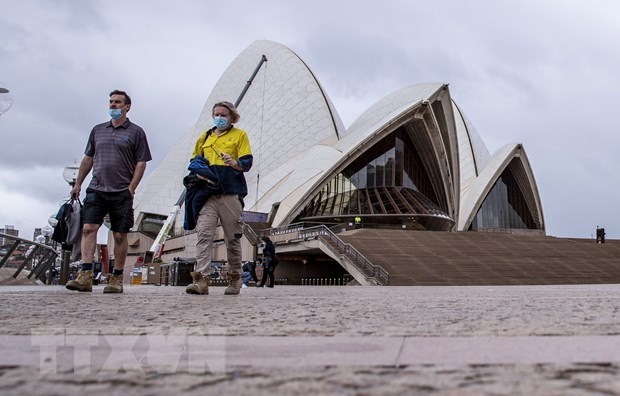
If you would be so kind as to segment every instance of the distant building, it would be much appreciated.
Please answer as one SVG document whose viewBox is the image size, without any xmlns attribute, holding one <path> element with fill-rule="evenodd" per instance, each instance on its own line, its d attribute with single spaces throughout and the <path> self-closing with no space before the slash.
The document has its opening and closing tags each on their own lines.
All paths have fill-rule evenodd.
<svg viewBox="0 0 620 396">
<path fill-rule="evenodd" d="M 4 228 L 0 228 L 0 233 L 1 233 L 17 237 L 19 236 L 19 231 L 12 225 L 5 225 L 5 227 Z M 7 245 L 12 243 L 8 238 L 0 237 L 0 246 L 2 246 Z"/>
</svg>

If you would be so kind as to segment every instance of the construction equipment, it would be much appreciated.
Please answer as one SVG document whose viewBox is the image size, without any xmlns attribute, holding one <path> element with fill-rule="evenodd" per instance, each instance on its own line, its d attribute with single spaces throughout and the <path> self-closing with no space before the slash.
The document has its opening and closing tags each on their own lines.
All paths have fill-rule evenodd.
<svg viewBox="0 0 620 396">
<path fill-rule="evenodd" d="M 184 189 L 177 201 L 170 211 L 161 229 L 149 250 L 152 254 L 152 258 L 160 258 L 170 231 L 185 199 L 186 194 L 186 190 Z M 251 76 L 244 87 L 241 93 L 234 104 L 235 108 L 238 107 L 264 62 L 267 62 L 267 57 L 263 54 L 259 62 Z"/>
</svg>

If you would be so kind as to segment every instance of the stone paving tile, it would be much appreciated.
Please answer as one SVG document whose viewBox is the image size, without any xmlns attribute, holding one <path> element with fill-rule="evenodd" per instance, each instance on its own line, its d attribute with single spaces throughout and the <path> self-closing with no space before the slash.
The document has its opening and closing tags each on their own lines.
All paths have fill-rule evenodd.
<svg viewBox="0 0 620 396">
<path fill-rule="evenodd" d="M 116 327 L 150 328 L 155 326 L 200 327 L 220 328 L 223 335 L 328 335 L 423 336 L 536 335 L 620 335 L 620 285 L 585 285 L 585 286 L 427 287 L 277 287 L 273 289 L 247 288 L 238 296 L 223 296 L 223 288 L 213 287 L 209 296 L 186 295 L 181 287 L 129 286 L 122 295 L 103 295 L 101 285 L 92 293 L 72 293 L 61 287 L 48 286 L 18 287 L 7 286 L 0 288 L 0 296 L 4 303 L 0 306 L 1 334 L 30 334 L 30 329 L 38 327 L 89 328 L 111 331 Z"/>
<path fill-rule="evenodd" d="M 398 363 L 403 365 L 420 364 L 546 364 L 578 363 L 599 364 L 615 361 L 620 362 L 620 336 L 533 336 L 527 337 L 521 336 L 513 337 L 481 336 L 479 337 L 407 337 L 404 341 L 404 345 Z"/>
<path fill-rule="evenodd" d="M 128 286 L 122 295 L 103 295 L 100 285 L 93 293 L 72 293 L 61 287 L 39 286 L 0 286 L 0 395 L 140 394 L 200 394 L 305 395 L 309 394 L 374 395 L 430 394 L 435 395 L 620 395 L 619 357 L 614 352 L 620 332 L 620 285 L 576 285 L 560 286 L 449 287 L 277 287 L 273 289 L 247 288 L 238 296 L 223 296 L 223 288 L 213 287 L 209 296 L 189 296 L 182 287 Z M 175 334 L 198 339 L 225 339 L 228 344 L 226 351 L 232 359 L 224 370 L 195 370 L 186 349 L 185 365 L 169 363 L 180 357 L 172 350 L 149 356 L 148 337 L 159 337 L 160 342 Z M 103 337 L 111 348 L 133 348 L 139 364 L 118 369 L 107 348 L 91 349 L 91 361 L 105 362 L 99 366 L 65 365 L 68 359 L 75 359 L 73 345 L 80 340 L 90 341 Z M 555 357 L 553 363 L 521 353 L 527 342 L 540 353 L 555 342 L 558 349 L 570 342 L 583 346 Z M 33 334 L 51 342 L 70 342 L 58 349 L 56 371 L 46 371 L 55 357 L 39 355 L 31 343 Z M 285 367 L 261 366 L 261 346 L 276 360 L 290 363 Z M 458 357 L 472 350 L 489 359 L 486 364 L 472 364 Z M 576 363 L 572 357 L 590 353 L 594 361 Z M 424 347 L 435 360 L 413 359 Z M 294 353 L 307 347 L 317 351 L 298 358 Z M 363 357 L 347 359 L 355 349 Z M 306 358 L 316 364 L 294 365 Z M 168 362 L 169 366 L 156 365 L 156 358 Z M 329 364 L 344 356 L 345 364 Z M 494 354 L 505 356 L 493 362 Z M 391 363 L 394 354 L 400 358 Z"/>
<path fill-rule="evenodd" d="M 0 367 L 0 395 L 101 395 L 105 394 L 122 395 L 227 395 L 231 394 L 248 395 L 451 395 L 455 396 L 482 395 L 555 395 L 560 396 L 583 395 L 617 395 L 620 388 L 619 367 L 611 364 L 599 365 L 573 364 L 571 365 L 428 365 L 401 367 L 328 367 L 309 369 L 268 369 L 246 368 L 223 374 L 191 374 L 182 372 L 167 374 L 154 372 L 136 373 L 132 372 L 120 373 L 106 372 L 88 376 L 69 373 L 60 373 L 53 375 L 41 375 L 30 368 L 18 367 Z"/>
<path fill-rule="evenodd" d="M 280 336 L 272 337 L 247 337 L 241 336 L 241 341 L 227 347 L 226 362 L 234 367 L 250 366 L 263 367 L 304 367 L 337 365 L 342 366 L 395 366 L 403 341 L 401 337 L 335 337 L 315 336 L 303 337 L 299 336 L 285 337 Z M 248 354 L 247 345 L 253 345 L 251 354 Z"/>
</svg>

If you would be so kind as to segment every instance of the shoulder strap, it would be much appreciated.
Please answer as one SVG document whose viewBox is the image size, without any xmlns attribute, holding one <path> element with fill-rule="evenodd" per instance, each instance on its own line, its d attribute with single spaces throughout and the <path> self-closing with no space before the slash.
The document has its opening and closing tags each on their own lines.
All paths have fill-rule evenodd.
<svg viewBox="0 0 620 396">
<path fill-rule="evenodd" d="M 206 141 L 212 133 L 216 128 L 217 127 L 212 127 L 212 128 L 208 130 L 204 133 L 204 137 L 200 142 L 200 146 L 202 146 Z"/>
</svg>

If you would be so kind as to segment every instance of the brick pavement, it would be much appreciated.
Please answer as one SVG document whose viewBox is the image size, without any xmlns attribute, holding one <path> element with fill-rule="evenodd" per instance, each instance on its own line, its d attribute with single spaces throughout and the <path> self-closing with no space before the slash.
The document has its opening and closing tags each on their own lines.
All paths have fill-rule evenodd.
<svg viewBox="0 0 620 396">
<path fill-rule="evenodd" d="M 212 287 L 210 296 L 185 295 L 183 287 L 127 286 L 123 295 L 104 295 L 100 286 L 91 294 L 71 292 L 56 286 L 0 286 L 0 349 L 0 394 L 168 394 L 175 391 L 187 394 L 217 394 L 235 392 L 242 394 L 439 394 L 444 395 L 491 394 L 498 395 L 529 394 L 620 394 L 620 322 L 619 317 L 620 285 L 577 285 L 569 286 L 439 287 L 319 287 L 281 286 L 273 289 L 245 288 L 240 296 L 223 296 L 223 287 Z"/>
</svg>

